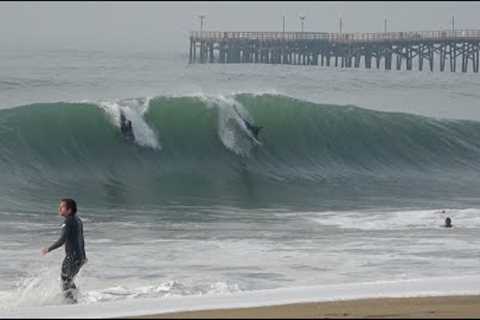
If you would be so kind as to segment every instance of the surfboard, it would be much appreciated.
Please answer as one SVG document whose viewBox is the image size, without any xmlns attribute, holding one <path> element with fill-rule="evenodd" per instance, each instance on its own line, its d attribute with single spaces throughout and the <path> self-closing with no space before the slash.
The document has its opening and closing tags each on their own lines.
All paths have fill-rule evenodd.
<svg viewBox="0 0 480 320">
<path fill-rule="evenodd" d="M 240 125 L 245 133 L 246 133 L 248 138 L 254 143 L 260 146 L 262 145 L 262 142 L 257 139 L 247 127 L 243 121 L 240 121 Z"/>
<path fill-rule="evenodd" d="M 261 146 L 262 144 L 262 142 L 257 139 L 248 128 L 245 123 L 245 121 L 237 109 L 235 105 L 233 107 L 240 119 L 240 121 L 237 120 L 244 131 L 251 140 L 256 144 Z"/>
<path fill-rule="evenodd" d="M 245 128 L 246 132 L 247 132 L 247 136 L 256 144 L 261 146 L 262 144 L 262 142 L 255 138 L 248 128 Z"/>
</svg>

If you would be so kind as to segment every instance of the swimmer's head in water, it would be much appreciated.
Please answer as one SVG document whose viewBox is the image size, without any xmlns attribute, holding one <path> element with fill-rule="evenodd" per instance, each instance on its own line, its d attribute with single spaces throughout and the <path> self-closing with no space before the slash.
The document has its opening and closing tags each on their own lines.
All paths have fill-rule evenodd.
<svg viewBox="0 0 480 320">
<path fill-rule="evenodd" d="M 449 217 L 448 216 L 445 220 L 445 227 L 449 227 L 453 226 L 451 224 L 451 218 Z"/>
</svg>

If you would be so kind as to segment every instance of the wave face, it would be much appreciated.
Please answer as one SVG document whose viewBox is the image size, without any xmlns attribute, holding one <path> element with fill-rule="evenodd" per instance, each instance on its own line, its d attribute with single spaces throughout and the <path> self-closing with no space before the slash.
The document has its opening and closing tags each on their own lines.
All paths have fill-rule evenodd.
<svg viewBox="0 0 480 320">
<path fill-rule="evenodd" d="M 200 202 L 204 201 L 254 203 L 265 205 L 272 202 L 293 201 L 301 202 L 338 196 L 396 194 L 414 196 L 417 192 L 466 191 L 476 184 L 480 162 L 480 122 L 436 119 L 408 114 L 379 112 L 352 106 L 322 105 L 278 95 L 239 94 L 228 97 L 185 96 L 92 103 L 40 103 L 0 111 L 0 177 L 5 183 L 0 187 L 6 197 L 15 196 L 36 201 L 69 195 L 90 201 L 113 205 L 137 205 L 141 203 L 175 203 L 189 201 Z M 120 110 L 133 122 L 135 143 L 123 140 L 119 129 Z M 241 118 L 265 127 L 259 134 L 260 145 L 252 140 Z"/>
</svg>

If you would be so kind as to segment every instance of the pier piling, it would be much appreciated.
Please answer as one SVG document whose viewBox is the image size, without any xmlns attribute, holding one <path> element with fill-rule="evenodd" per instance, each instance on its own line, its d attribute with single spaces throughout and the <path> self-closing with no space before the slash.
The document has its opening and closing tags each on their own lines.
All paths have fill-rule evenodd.
<svg viewBox="0 0 480 320">
<path fill-rule="evenodd" d="M 452 30 L 449 31 L 399 32 L 367 33 L 349 33 L 281 32 L 220 32 L 212 31 L 190 32 L 189 63 L 249 63 L 303 65 L 329 67 L 333 65 L 338 68 L 372 68 L 372 62 L 379 69 L 392 70 L 392 60 L 395 59 L 396 70 L 415 70 L 424 70 L 424 64 L 427 63 L 427 70 L 434 71 L 436 60 L 439 65 L 438 70 L 444 73 L 448 60 L 450 72 L 456 72 L 457 62 L 457 56 L 461 61 L 461 72 L 471 71 L 478 73 L 479 69 L 480 49 L 480 30 Z"/>
</svg>

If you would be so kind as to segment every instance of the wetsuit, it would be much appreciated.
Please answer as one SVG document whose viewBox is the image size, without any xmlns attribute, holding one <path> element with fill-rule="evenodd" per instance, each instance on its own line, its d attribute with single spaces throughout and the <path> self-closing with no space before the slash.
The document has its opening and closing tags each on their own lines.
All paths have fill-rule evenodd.
<svg viewBox="0 0 480 320">
<path fill-rule="evenodd" d="M 133 141 L 135 138 L 133 132 L 132 123 L 131 121 L 126 119 L 125 114 L 124 116 L 123 111 L 120 116 L 120 130 L 122 134 L 127 141 Z"/>
<path fill-rule="evenodd" d="M 248 130 L 253 134 L 255 138 L 258 138 L 258 135 L 260 131 L 263 127 L 261 126 L 257 126 L 253 125 L 248 121 L 244 119 L 243 118 L 237 109 L 235 105 L 233 107 L 236 112 L 241 119 L 244 123 Z"/>
<path fill-rule="evenodd" d="M 123 135 L 127 134 L 128 128 L 125 116 L 123 113 L 121 113 L 120 118 L 120 130 Z"/>
<path fill-rule="evenodd" d="M 243 119 L 242 119 L 244 122 L 246 126 L 252 133 L 255 137 L 256 138 L 258 138 L 259 131 L 264 127 L 258 126 L 256 126 L 251 124 L 247 121 Z"/>
<path fill-rule="evenodd" d="M 61 273 L 62 285 L 65 297 L 75 302 L 73 292 L 76 288 L 73 279 L 83 265 L 87 260 L 84 247 L 83 226 L 81 219 L 75 215 L 66 217 L 62 228 L 62 233 L 59 239 L 48 248 L 48 252 L 56 249 L 65 244 L 65 259 L 63 260 Z"/>
<path fill-rule="evenodd" d="M 133 141 L 135 138 L 133 133 L 132 122 L 129 120 L 128 119 L 125 129 L 124 133 L 123 131 L 125 138 L 129 141 Z"/>
</svg>

